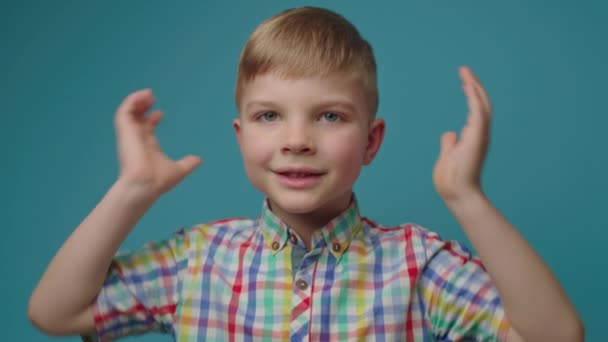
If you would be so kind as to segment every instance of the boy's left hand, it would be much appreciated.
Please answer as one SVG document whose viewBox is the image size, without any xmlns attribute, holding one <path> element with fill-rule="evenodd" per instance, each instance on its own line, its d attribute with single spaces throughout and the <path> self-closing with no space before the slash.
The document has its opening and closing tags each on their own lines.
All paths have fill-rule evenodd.
<svg viewBox="0 0 608 342">
<path fill-rule="evenodd" d="M 482 193 L 481 184 L 481 171 L 489 143 L 491 114 L 491 104 L 484 88 L 469 68 L 463 66 L 458 70 L 463 83 L 462 87 L 468 103 L 469 111 L 466 124 L 458 137 L 456 132 L 445 132 L 441 137 L 441 148 L 439 156 L 433 170 L 433 181 L 436 189 L 444 201 L 453 201 Z"/>
</svg>

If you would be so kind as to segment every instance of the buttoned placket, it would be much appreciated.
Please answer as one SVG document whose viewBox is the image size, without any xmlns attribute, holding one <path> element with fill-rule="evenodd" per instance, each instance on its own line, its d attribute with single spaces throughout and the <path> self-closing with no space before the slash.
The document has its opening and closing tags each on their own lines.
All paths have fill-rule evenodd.
<svg viewBox="0 0 608 342">
<path fill-rule="evenodd" d="M 339 217 L 322 229 L 313 232 L 311 239 L 312 250 L 308 251 L 301 238 L 289 227 L 272 214 L 266 206 L 262 218 L 268 229 L 265 235 L 272 254 L 291 261 L 292 279 L 292 289 L 290 324 L 290 341 L 308 341 L 311 328 L 311 314 L 315 289 L 315 273 L 318 266 L 325 272 L 327 267 L 317 264 L 320 258 L 324 260 L 328 258 L 335 259 L 332 263 L 339 263 L 344 252 L 348 249 L 352 235 L 355 235 L 360 226 L 358 220 L 358 211 L 355 203 L 344 215 Z M 318 285 L 323 286 L 322 277 Z M 290 254 L 281 254 L 288 250 Z"/>
<path fill-rule="evenodd" d="M 307 253 L 302 242 L 296 236 L 290 234 L 290 241 L 292 235 L 297 243 L 293 247 L 292 253 L 304 253 L 303 258 L 300 260 L 299 265 L 293 265 L 294 277 L 294 282 L 292 298 L 292 308 L 290 330 L 291 341 L 307 341 L 309 332 L 310 322 L 310 312 L 312 304 L 312 292 L 314 288 L 314 271 L 320 254 L 324 247 L 324 241 L 317 240 L 313 238 L 313 244 L 315 247 Z"/>
</svg>

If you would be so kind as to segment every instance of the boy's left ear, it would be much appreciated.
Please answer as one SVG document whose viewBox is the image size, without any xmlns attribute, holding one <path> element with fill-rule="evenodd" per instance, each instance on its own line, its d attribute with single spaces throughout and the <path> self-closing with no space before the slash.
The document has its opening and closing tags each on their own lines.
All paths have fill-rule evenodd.
<svg viewBox="0 0 608 342">
<path fill-rule="evenodd" d="M 371 123 L 370 128 L 368 135 L 368 142 L 367 147 L 365 153 L 363 164 L 368 166 L 373 160 L 377 154 L 381 146 L 384 137 L 385 127 L 385 120 L 377 118 Z"/>
</svg>

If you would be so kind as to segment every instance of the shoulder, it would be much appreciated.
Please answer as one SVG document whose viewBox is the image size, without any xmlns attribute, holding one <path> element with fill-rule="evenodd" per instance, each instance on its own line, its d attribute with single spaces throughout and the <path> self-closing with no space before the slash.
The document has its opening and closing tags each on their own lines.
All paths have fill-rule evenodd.
<svg viewBox="0 0 608 342">
<path fill-rule="evenodd" d="M 194 225 L 186 228 L 182 228 L 177 231 L 177 235 L 181 235 L 186 240 L 190 242 L 205 242 L 211 244 L 220 244 L 224 242 L 230 242 L 237 243 L 248 239 L 257 229 L 259 225 L 259 220 L 255 219 L 235 217 L 211 221 Z"/>
<path fill-rule="evenodd" d="M 362 217 L 363 228 L 370 234 L 378 237 L 382 239 L 399 240 L 406 242 L 420 242 L 426 244 L 431 244 L 443 241 L 442 240 L 438 233 L 432 231 L 425 227 L 413 222 L 398 224 L 400 225 L 388 226 L 384 225 L 366 217 Z"/>
<path fill-rule="evenodd" d="M 419 258 L 430 259 L 440 252 L 446 252 L 458 258 L 469 259 L 472 253 L 463 245 L 457 241 L 449 240 L 444 240 L 439 233 L 417 223 L 413 222 L 404 223 L 392 226 L 387 226 L 366 217 L 362 218 L 364 230 L 372 241 L 376 240 L 384 245 L 397 244 L 402 245 L 404 249 L 409 249 L 411 253 L 417 254 Z"/>
<path fill-rule="evenodd" d="M 254 236 L 259 226 L 259 220 L 247 218 L 228 218 L 187 226 L 183 226 L 177 229 L 167 238 L 163 240 L 148 242 L 144 247 L 150 250 L 168 247 L 171 253 L 188 257 L 200 257 L 201 253 L 205 253 L 211 249 L 217 248 L 226 249 L 237 248 L 244 243 L 251 240 Z"/>
</svg>

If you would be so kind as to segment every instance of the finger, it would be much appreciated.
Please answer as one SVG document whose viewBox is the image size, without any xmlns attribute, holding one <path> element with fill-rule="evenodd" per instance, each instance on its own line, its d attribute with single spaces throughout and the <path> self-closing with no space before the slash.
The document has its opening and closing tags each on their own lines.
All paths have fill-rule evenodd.
<svg viewBox="0 0 608 342">
<path fill-rule="evenodd" d="M 454 131 L 451 131 L 443 133 L 440 139 L 440 156 L 450 153 L 451 150 L 456 146 L 457 142 L 457 135 Z"/>
<path fill-rule="evenodd" d="M 481 83 L 471 69 L 467 67 L 463 67 L 465 68 L 464 72 L 467 73 L 473 85 L 473 89 L 477 97 L 481 103 L 481 109 L 479 117 L 481 121 L 482 127 L 479 138 L 482 139 L 481 143 L 486 143 L 489 135 L 491 116 L 491 104 L 488 96 L 484 88 Z"/>
<path fill-rule="evenodd" d="M 138 91 L 137 91 L 130 94 L 125 98 L 119 106 L 116 112 L 116 122 L 119 124 L 133 117 L 141 119 L 144 115 L 146 111 L 150 109 L 154 102 L 154 98 L 152 93 L 150 89 L 143 89 Z"/>
<path fill-rule="evenodd" d="M 463 66 L 463 72 L 466 76 L 466 78 L 470 79 L 474 86 L 474 88 L 480 99 L 482 104 L 482 112 L 489 115 L 492 110 L 491 102 L 484 87 L 481 82 L 475 74 L 469 67 Z"/>
<path fill-rule="evenodd" d="M 183 173 L 183 177 L 187 176 L 202 163 L 202 161 L 200 157 L 192 155 L 187 155 L 189 156 L 184 157 L 178 161 L 177 162 L 178 166 L 182 169 Z"/>
<path fill-rule="evenodd" d="M 492 107 L 490 99 L 485 88 L 481 82 L 472 71 L 470 71 L 472 77 L 474 81 L 475 89 L 480 96 L 483 105 L 484 111 L 484 113 L 490 114 L 492 111 Z"/>
<path fill-rule="evenodd" d="M 467 66 L 462 66 L 459 71 L 463 84 L 463 90 L 467 98 L 469 113 L 467 120 L 469 126 L 484 130 L 487 129 L 490 118 L 489 108 L 487 108 L 488 104 L 484 104 L 484 100 L 483 98 L 487 96 L 481 86 L 475 78 L 471 70 Z"/>
<path fill-rule="evenodd" d="M 150 130 L 154 130 L 158 124 L 161 120 L 163 115 L 162 111 L 158 110 L 157 110 L 155 111 L 154 111 L 147 117 L 146 122 Z"/>
<path fill-rule="evenodd" d="M 473 127 L 483 127 L 483 122 L 482 105 L 478 94 L 474 88 L 470 78 L 465 76 L 463 79 L 463 91 L 466 97 L 467 101 L 467 105 L 469 109 L 469 113 L 467 119 L 467 124 Z"/>
<path fill-rule="evenodd" d="M 463 128 L 461 134 L 462 145 L 467 146 L 467 150 L 482 150 L 487 143 L 489 132 L 488 116 L 483 113 L 481 98 L 474 85 L 475 81 L 472 75 L 466 67 L 462 67 L 460 70 L 460 75 L 463 82 L 463 90 L 466 96 L 469 109 L 469 113 L 467 119 L 467 123 Z"/>
<path fill-rule="evenodd" d="M 474 84 L 473 88 L 481 102 L 481 112 L 483 116 L 484 119 L 489 120 L 490 120 L 491 116 L 491 105 L 488 99 L 484 89 L 478 84 Z"/>
</svg>

